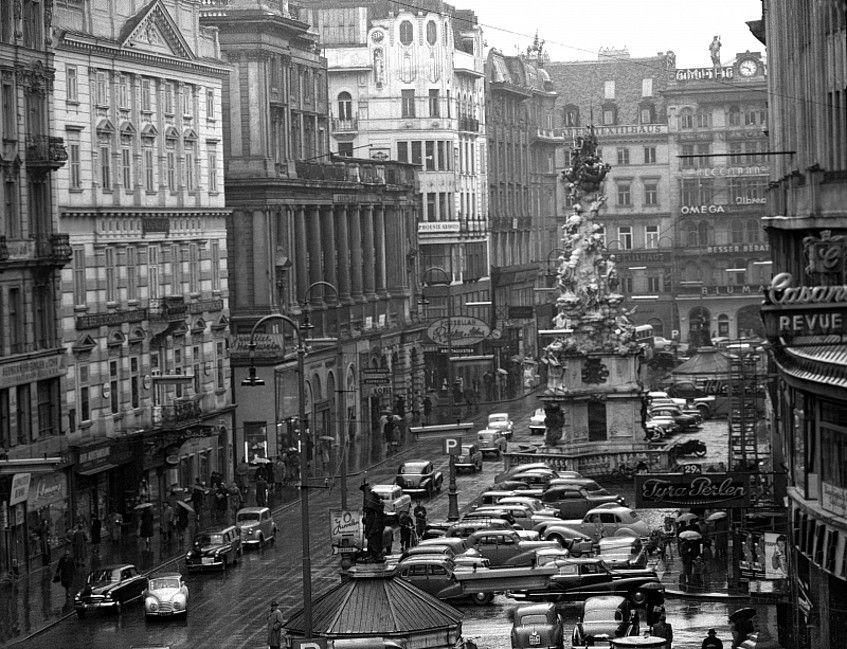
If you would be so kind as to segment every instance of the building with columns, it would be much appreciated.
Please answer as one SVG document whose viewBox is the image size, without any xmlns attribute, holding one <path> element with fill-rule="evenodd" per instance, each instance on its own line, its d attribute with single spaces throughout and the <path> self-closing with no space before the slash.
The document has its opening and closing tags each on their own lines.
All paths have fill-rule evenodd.
<svg viewBox="0 0 847 649">
<path fill-rule="evenodd" d="M 60 271 L 71 260 L 67 237 L 59 232 L 55 207 L 55 172 L 66 164 L 67 154 L 62 139 L 53 136 L 55 67 L 52 50 L 51 15 L 43 2 L 28 1 L 3 3 L 0 18 L 0 521 L 0 575 L 14 568 L 24 572 L 42 552 L 36 532 L 41 529 L 49 546 L 57 547 L 68 522 L 68 484 L 59 469 L 67 443 L 66 411 L 61 395 L 66 362 L 59 335 Z M 22 479 L 31 490 L 20 491 Z"/>
<path fill-rule="evenodd" d="M 412 289 L 417 264 L 415 170 L 412 165 L 373 159 L 337 158 L 329 152 L 327 66 L 305 16 L 287 2 L 243 2 L 206 5 L 202 23 L 218 29 L 223 56 L 231 68 L 224 84 L 224 127 L 227 203 L 233 212 L 229 232 L 232 345 L 235 397 L 239 405 L 236 427 L 238 456 L 249 460 L 253 454 L 277 456 L 297 443 L 298 383 L 293 354 L 295 344 L 294 331 L 278 319 L 256 334 L 253 361 L 266 388 L 241 386 L 251 362 L 249 347 L 253 326 L 260 317 L 277 312 L 313 326 L 302 330 L 304 336 L 337 339 L 339 344 L 311 344 L 306 360 L 305 386 L 309 436 L 306 443 L 309 460 L 316 471 L 331 471 L 341 449 L 365 461 L 383 454 L 383 412 L 408 410 L 422 390 L 421 326 L 413 322 Z"/>
<path fill-rule="evenodd" d="M 57 76 L 53 133 L 67 141 L 69 158 L 57 177 L 60 227 L 70 243 L 71 264 L 62 272 L 62 341 L 68 354 L 64 390 L 68 452 L 66 460 L 76 522 L 118 511 L 127 518 L 144 492 L 154 503 L 169 497 L 174 486 L 190 488 L 196 478 L 208 484 L 213 470 L 231 478 L 233 469 L 233 406 L 230 384 L 228 330 L 227 219 L 224 196 L 221 100 L 223 71 L 216 33 L 199 25 L 196 1 L 162 0 L 115 3 L 108 0 L 68 1 L 54 6 L 54 30 Z"/>
</svg>

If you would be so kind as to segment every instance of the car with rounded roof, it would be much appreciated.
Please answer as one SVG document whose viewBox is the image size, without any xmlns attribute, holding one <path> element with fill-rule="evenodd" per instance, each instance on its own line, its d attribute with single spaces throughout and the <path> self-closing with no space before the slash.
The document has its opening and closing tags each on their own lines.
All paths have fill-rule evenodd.
<svg viewBox="0 0 847 649">
<path fill-rule="evenodd" d="M 572 528 L 583 531 L 586 535 L 594 537 L 598 521 L 602 528 L 603 537 L 618 536 L 630 536 L 639 538 L 646 542 L 650 533 L 649 525 L 633 509 L 623 506 L 614 507 L 608 506 L 594 508 L 588 511 L 581 520 L 564 520 L 563 524 Z"/>
<path fill-rule="evenodd" d="M 531 435 L 535 435 L 537 434 L 544 435 L 546 431 L 546 416 L 544 408 L 537 408 L 530 418 L 529 429 Z"/>
<path fill-rule="evenodd" d="M 464 469 L 475 473 L 482 471 L 483 465 L 483 455 L 478 446 L 472 443 L 462 443 L 459 454 L 455 457 L 454 463 L 457 470 Z"/>
<path fill-rule="evenodd" d="M 567 549 L 572 556 L 577 557 L 587 555 L 592 553 L 594 549 L 594 542 L 592 537 L 584 531 L 576 528 L 565 525 L 563 521 L 558 521 L 552 520 L 539 522 L 533 529 L 539 533 L 541 539 L 555 541 L 563 548 Z"/>
<path fill-rule="evenodd" d="M 550 480 L 549 487 L 563 485 L 576 486 L 584 488 L 588 492 L 595 495 L 605 495 L 609 494 L 608 490 L 591 478 L 573 477 L 561 477 Z"/>
<path fill-rule="evenodd" d="M 483 455 L 488 454 L 492 454 L 498 457 L 507 450 L 508 441 L 502 430 L 498 428 L 485 428 L 477 431 L 477 443 Z"/>
<path fill-rule="evenodd" d="M 514 525 L 526 530 L 532 529 L 536 523 L 534 513 L 527 505 L 520 503 L 499 503 L 496 505 L 482 506 L 473 511 L 480 513 L 491 512 L 495 514 L 506 511 L 511 515 Z"/>
<path fill-rule="evenodd" d="M 267 507 L 246 507 L 238 510 L 236 514 L 236 525 L 240 530 L 242 544 L 245 548 L 254 545 L 262 548 L 266 542 L 274 544 L 277 531 L 276 524 L 272 517 L 271 510 Z"/>
<path fill-rule="evenodd" d="M 540 499 L 544 506 L 551 509 L 556 509 L 560 518 L 565 519 L 571 519 L 583 516 L 588 511 L 600 505 L 607 503 L 615 503 L 621 505 L 625 504 L 625 498 L 616 494 L 599 494 L 588 492 L 584 487 L 564 484 L 549 487 L 542 493 Z"/>
<path fill-rule="evenodd" d="M 527 507 L 532 511 L 532 515 L 542 517 L 555 518 L 559 517 L 557 509 L 545 506 L 540 499 L 534 497 L 519 495 L 518 492 L 512 492 L 515 494 L 500 498 L 495 504 L 502 505 L 520 504 Z"/>
<path fill-rule="evenodd" d="M 89 572 L 83 587 L 74 597 L 73 603 L 75 612 L 79 617 L 83 617 L 89 612 L 98 610 L 121 612 L 124 605 L 140 597 L 146 583 L 145 579 L 134 564 L 110 564 Z"/>
<path fill-rule="evenodd" d="M 402 512 L 410 513 L 412 500 L 410 495 L 404 492 L 402 488 L 396 484 L 378 484 L 371 487 L 372 492 L 379 498 L 383 505 L 384 516 L 396 520 Z"/>
<path fill-rule="evenodd" d="M 186 569 L 190 571 L 198 569 L 219 568 L 224 571 L 237 563 L 243 552 L 240 531 L 235 525 L 230 525 L 195 534 L 191 549 L 185 554 Z"/>
<path fill-rule="evenodd" d="M 508 441 L 512 439 L 514 428 L 514 424 L 507 412 L 498 412 L 489 414 L 488 419 L 487 428 L 492 429 L 500 429 Z"/>
<path fill-rule="evenodd" d="M 636 636 L 640 634 L 639 621 L 628 598 L 616 595 L 605 595 L 587 598 L 582 605 L 582 609 L 572 635 L 572 649 L 580 649 L 608 643 L 613 639 L 628 636 Z"/>
<path fill-rule="evenodd" d="M 493 593 L 466 593 L 461 584 L 454 575 L 458 567 L 453 560 L 435 556 L 422 555 L 408 558 L 401 561 L 396 568 L 396 573 L 398 577 L 441 599 L 453 599 L 468 598 L 476 604 L 481 605 L 489 604 L 493 597 Z"/>
<path fill-rule="evenodd" d="M 485 530 L 513 530 L 512 524 L 501 518 L 480 518 L 476 519 L 464 519 L 449 526 L 444 533 L 447 536 L 467 539 L 472 534 L 478 531 Z"/>
<path fill-rule="evenodd" d="M 549 541 L 525 541 L 513 530 L 482 530 L 469 535 L 467 542 L 469 547 L 475 549 L 484 557 L 488 558 L 492 567 L 503 566 L 530 566 L 534 564 L 536 550 L 545 547 L 560 547 L 557 543 Z"/>
<path fill-rule="evenodd" d="M 146 586 L 142 594 L 145 617 L 170 617 L 179 615 L 187 616 L 189 591 L 184 579 L 180 573 L 167 573 L 148 577 Z"/>
<path fill-rule="evenodd" d="M 534 604 L 516 608 L 513 613 L 513 624 L 510 635 L 512 649 L 563 649 L 563 625 L 562 620 L 554 604 Z"/>
<path fill-rule="evenodd" d="M 406 493 L 412 496 L 418 496 L 425 495 L 430 497 L 441 490 L 443 482 L 443 475 L 441 471 L 436 470 L 431 461 L 423 460 L 409 460 L 400 465 L 394 482 Z"/>
</svg>

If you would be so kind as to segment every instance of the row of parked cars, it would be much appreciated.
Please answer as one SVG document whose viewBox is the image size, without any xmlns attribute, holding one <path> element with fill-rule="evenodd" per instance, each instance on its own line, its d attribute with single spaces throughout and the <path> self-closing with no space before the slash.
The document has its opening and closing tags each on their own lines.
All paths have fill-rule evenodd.
<svg viewBox="0 0 847 649">
<path fill-rule="evenodd" d="M 144 614 L 148 618 L 161 617 L 188 616 L 189 589 L 181 572 L 170 571 L 152 575 L 144 575 L 134 564 L 110 565 L 91 571 L 87 577 L 85 585 L 74 597 L 74 608 L 80 619 L 90 612 L 99 611 L 121 612 L 126 605 L 140 599 L 143 603 Z M 210 569 L 225 570 L 238 563 L 246 547 L 262 547 L 269 543 L 273 545 L 278 529 L 268 507 L 245 507 L 236 512 L 236 524 L 222 526 L 199 532 L 194 537 L 191 549 L 184 555 L 185 570 L 189 572 Z"/>
<path fill-rule="evenodd" d="M 705 406 L 699 407 L 689 403 L 684 399 L 676 399 L 669 396 L 666 392 L 655 391 L 648 393 L 647 397 L 649 402 L 645 426 L 649 440 L 657 441 L 677 433 L 684 433 L 699 430 L 706 415 Z"/>
</svg>

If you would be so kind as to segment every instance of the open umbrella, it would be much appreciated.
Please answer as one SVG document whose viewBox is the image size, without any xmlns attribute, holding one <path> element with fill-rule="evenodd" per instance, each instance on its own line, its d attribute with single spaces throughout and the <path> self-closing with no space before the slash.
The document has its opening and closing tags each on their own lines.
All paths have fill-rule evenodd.
<svg viewBox="0 0 847 649">
<path fill-rule="evenodd" d="M 698 540 L 702 539 L 702 535 L 700 533 L 693 530 L 685 530 L 678 535 L 680 539 L 687 540 Z"/>
<path fill-rule="evenodd" d="M 736 610 L 729 616 L 729 622 L 735 622 L 741 619 L 750 619 L 756 615 L 756 610 L 750 607 L 747 607 Z"/>
<path fill-rule="evenodd" d="M 256 464 L 266 464 L 271 463 L 271 459 L 264 457 L 257 457 L 253 458 L 252 462 Z"/>
<path fill-rule="evenodd" d="M 141 503 L 135 506 L 133 510 L 142 510 L 144 509 L 153 507 L 153 504 L 148 502 L 144 502 L 146 503 Z"/>
<path fill-rule="evenodd" d="M 676 518 L 677 522 L 687 522 L 695 520 L 699 517 L 695 514 L 689 512 L 681 514 Z"/>
<path fill-rule="evenodd" d="M 177 506 L 181 507 L 186 510 L 189 514 L 194 514 L 195 510 L 187 503 L 183 501 L 179 500 L 177 502 Z"/>
<path fill-rule="evenodd" d="M 718 511 L 713 513 L 706 517 L 705 521 L 712 522 L 727 518 L 728 514 L 722 511 Z"/>
</svg>

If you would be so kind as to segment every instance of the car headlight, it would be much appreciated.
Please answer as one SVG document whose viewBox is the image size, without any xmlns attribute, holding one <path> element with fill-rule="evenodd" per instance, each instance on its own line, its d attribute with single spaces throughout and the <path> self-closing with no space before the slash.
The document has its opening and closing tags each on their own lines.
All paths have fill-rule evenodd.
<svg viewBox="0 0 847 649">
<path fill-rule="evenodd" d="M 254 532 L 255 531 L 251 528 L 247 530 L 247 534 L 248 536 L 252 536 Z"/>
<path fill-rule="evenodd" d="M 192 555 L 192 551 L 191 553 L 190 551 L 186 553 L 185 558 L 187 560 L 191 559 Z"/>
<path fill-rule="evenodd" d="M 145 608 L 149 611 L 154 612 L 158 611 L 159 606 L 158 602 L 155 598 L 149 597 L 145 600 Z"/>
<path fill-rule="evenodd" d="M 186 601 L 185 597 L 179 596 L 175 596 L 172 602 L 174 610 L 183 610 L 186 606 Z"/>
</svg>

